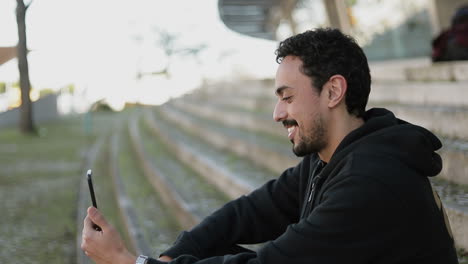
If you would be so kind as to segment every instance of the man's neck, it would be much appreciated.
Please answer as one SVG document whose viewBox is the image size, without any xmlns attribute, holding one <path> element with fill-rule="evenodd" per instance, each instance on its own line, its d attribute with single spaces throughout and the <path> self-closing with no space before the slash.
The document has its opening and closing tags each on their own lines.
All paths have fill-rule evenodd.
<svg viewBox="0 0 468 264">
<path fill-rule="evenodd" d="M 338 118 L 334 119 L 334 118 L 330 119 L 328 130 L 328 143 L 326 147 L 321 151 L 318 154 L 321 160 L 329 164 L 329 162 L 336 149 L 343 139 L 352 131 L 360 127 L 364 124 L 364 120 L 351 115 L 345 115 L 345 118 Z"/>
</svg>

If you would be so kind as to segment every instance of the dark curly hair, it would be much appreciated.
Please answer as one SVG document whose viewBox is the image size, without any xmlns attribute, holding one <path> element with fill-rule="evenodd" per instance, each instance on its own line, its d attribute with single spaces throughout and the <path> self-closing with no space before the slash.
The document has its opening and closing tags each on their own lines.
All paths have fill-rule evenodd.
<svg viewBox="0 0 468 264">
<path fill-rule="evenodd" d="M 328 81 L 330 77 L 336 74 L 340 74 L 346 79 L 348 87 L 345 98 L 348 112 L 358 117 L 363 117 L 370 92 L 371 79 L 370 72 L 366 56 L 353 38 L 340 32 L 339 29 L 323 28 L 308 31 L 288 38 L 280 43 L 278 48 L 275 53 L 277 62 L 281 63 L 282 59 L 290 55 L 299 57 L 303 61 L 302 72 L 306 75 L 311 77 L 313 85 L 321 92 L 324 84 Z"/>
</svg>

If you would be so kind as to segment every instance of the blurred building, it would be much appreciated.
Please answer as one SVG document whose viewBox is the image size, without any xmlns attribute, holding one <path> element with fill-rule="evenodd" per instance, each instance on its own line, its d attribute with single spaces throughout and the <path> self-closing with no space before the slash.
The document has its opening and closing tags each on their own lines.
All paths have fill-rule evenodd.
<svg viewBox="0 0 468 264">
<path fill-rule="evenodd" d="M 6 62 L 16 57 L 16 47 L 0 47 L 0 66 Z"/>
<path fill-rule="evenodd" d="M 429 56 L 431 52 L 431 42 L 433 37 L 450 25 L 451 18 L 457 7 L 466 4 L 466 0 L 415 0 L 411 1 L 403 0 L 280 0 L 218 0 L 218 6 L 220 17 L 227 27 L 236 32 L 253 37 L 274 40 L 281 40 L 287 37 L 315 27 L 327 26 L 338 28 L 342 31 L 355 37 L 363 48 L 370 60 L 379 60 Z"/>
<path fill-rule="evenodd" d="M 12 107 L 18 106 L 20 101 L 19 89 L 12 89 L 13 81 L 0 78 L 0 112 L 5 111 Z M 4 64 L 15 58 L 16 58 L 16 46 L 12 47 L 0 47 L 0 72 L 5 66 Z"/>
</svg>

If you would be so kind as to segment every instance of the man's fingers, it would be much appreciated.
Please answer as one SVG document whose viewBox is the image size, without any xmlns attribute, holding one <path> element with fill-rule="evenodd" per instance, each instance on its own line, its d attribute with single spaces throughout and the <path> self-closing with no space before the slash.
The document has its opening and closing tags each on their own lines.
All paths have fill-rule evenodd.
<svg viewBox="0 0 468 264">
<path fill-rule="evenodd" d="M 92 222 L 90 218 L 88 217 L 90 216 L 86 216 L 83 222 L 84 228 L 86 228 L 92 224 Z"/>
<path fill-rule="evenodd" d="M 104 229 L 105 228 L 108 226 L 107 220 L 104 217 L 99 211 L 99 210 L 94 207 L 89 207 L 87 212 L 91 222 L 95 224 Z"/>
<path fill-rule="evenodd" d="M 86 216 L 83 222 L 84 222 L 83 225 L 83 234 L 84 234 L 90 231 L 91 230 L 95 230 L 94 228 L 94 224 L 90 217 L 88 216 L 90 215 Z"/>
</svg>

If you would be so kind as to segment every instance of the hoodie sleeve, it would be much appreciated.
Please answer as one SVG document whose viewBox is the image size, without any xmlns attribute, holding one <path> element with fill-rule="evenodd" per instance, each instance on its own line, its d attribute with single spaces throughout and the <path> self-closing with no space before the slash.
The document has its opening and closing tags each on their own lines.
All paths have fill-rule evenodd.
<svg viewBox="0 0 468 264">
<path fill-rule="evenodd" d="M 308 217 L 295 224 L 290 225 L 283 234 L 274 240 L 267 243 L 256 253 L 244 253 L 214 257 L 203 259 L 203 257 L 183 255 L 170 262 L 176 264 L 254 264 L 312 263 L 316 264 L 345 263 L 351 264 L 366 263 L 374 263 L 379 256 L 388 256 L 391 251 L 405 250 L 411 247 L 400 237 L 405 236 L 406 230 L 401 212 L 401 204 L 396 199 L 382 184 L 363 179 L 363 177 L 347 177 L 329 188 L 324 194 L 321 202 Z M 275 221 L 276 215 L 270 215 L 270 221 Z M 394 255 L 403 256 L 402 251 Z"/>
<path fill-rule="evenodd" d="M 228 203 L 205 219 L 191 230 L 181 233 L 173 246 L 161 254 L 175 258 L 181 255 L 190 255 L 196 258 L 202 259 L 216 255 L 235 254 L 242 251 L 236 244 L 255 244 L 275 239 L 284 232 L 289 224 L 298 221 L 299 213 L 299 177 L 300 163 L 297 167 L 288 169 L 276 180 L 272 180 L 250 194 L 239 198 Z"/>
</svg>

